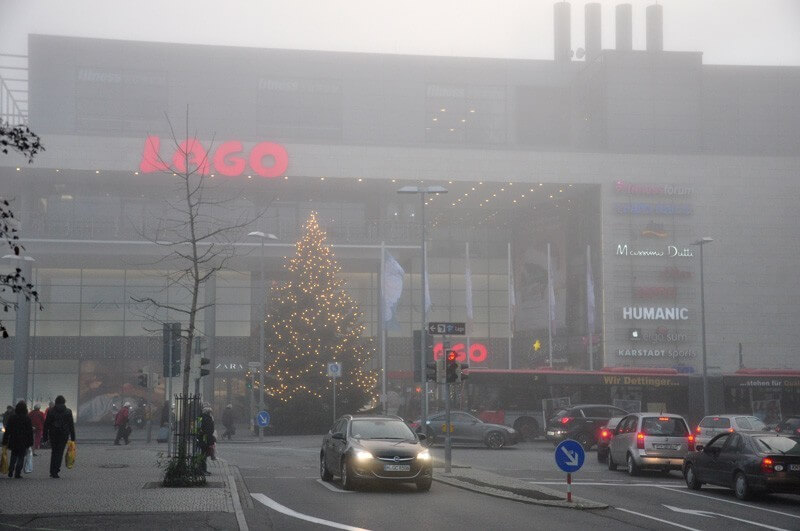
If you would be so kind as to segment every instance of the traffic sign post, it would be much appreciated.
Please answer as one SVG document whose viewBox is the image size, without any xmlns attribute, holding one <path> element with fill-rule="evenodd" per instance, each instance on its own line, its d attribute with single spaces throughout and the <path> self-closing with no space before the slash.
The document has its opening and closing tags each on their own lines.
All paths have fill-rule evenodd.
<svg viewBox="0 0 800 531">
<path fill-rule="evenodd" d="M 335 424 L 336 418 L 336 390 L 337 380 L 342 374 L 342 367 L 340 362 L 329 362 L 327 365 L 327 376 L 333 379 L 333 420 Z"/>
<path fill-rule="evenodd" d="M 466 335 L 466 324 L 462 322 L 430 322 L 427 326 L 428 333 L 432 335 Z"/>
<path fill-rule="evenodd" d="M 269 426 L 270 420 L 270 416 L 268 412 L 263 410 L 257 414 L 256 421 L 257 425 L 261 428 L 265 428 Z"/>
<path fill-rule="evenodd" d="M 555 449 L 555 457 L 556 465 L 563 471 L 567 473 L 567 502 L 572 502 L 571 482 L 571 474 L 579 470 L 582 466 L 585 460 L 585 452 L 582 445 L 574 440 L 568 439 L 561 442 Z"/>
</svg>

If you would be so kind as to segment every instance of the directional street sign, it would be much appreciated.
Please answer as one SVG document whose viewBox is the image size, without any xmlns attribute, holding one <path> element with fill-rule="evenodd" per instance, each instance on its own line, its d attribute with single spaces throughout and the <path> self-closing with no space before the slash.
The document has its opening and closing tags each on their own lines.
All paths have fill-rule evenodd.
<svg viewBox="0 0 800 531">
<path fill-rule="evenodd" d="M 563 471 L 569 473 L 575 472 L 581 468 L 585 459 L 585 451 L 579 442 L 568 439 L 561 442 L 555 449 L 555 460 L 558 467 Z"/>
<path fill-rule="evenodd" d="M 337 378 L 341 377 L 342 373 L 342 368 L 340 362 L 330 362 L 327 366 L 327 377 Z"/>
<path fill-rule="evenodd" d="M 257 416 L 256 420 L 257 424 L 260 428 L 264 428 L 269 426 L 270 420 L 270 414 L 266 411 L 260 411 Z"/>
<path fill-rule="evenodd" d="M 432 335 L 466 335 L 466 324 L 462 322 L 429 322 L 427 329 L 428 333 Z"/>
</svg>

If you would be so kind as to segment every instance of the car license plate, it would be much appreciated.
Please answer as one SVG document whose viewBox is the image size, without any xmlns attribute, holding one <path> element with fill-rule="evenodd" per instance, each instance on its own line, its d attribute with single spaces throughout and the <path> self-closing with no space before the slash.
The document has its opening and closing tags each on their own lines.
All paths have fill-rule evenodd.
<svg viewBox="0 0 800 531">
<path fill-rule="evenodd" d="M 677 445 L 665 444 L 654 444 L 654 448 L 656 449 L 671 450 L 677 450 L 678 446 Z"/>
<path fill-rule="evenodd" d="M 800 464 L 790 464 L 789 466 L 789 470 L 792 471 L 800 471 Z"/>
<path fill-rule="evenodd" d="M 391 472 L 409 472 L 411 468 L 411 465 L 395 464 L 385 464 L 384 467 L 384 471 Z"/>
<path fill-rule="evenodd" d="M 554 436 L 555 434 L 555 432 L 551 430 L 548 430 L 547 433 L 548 436 Z"/>
</svg>

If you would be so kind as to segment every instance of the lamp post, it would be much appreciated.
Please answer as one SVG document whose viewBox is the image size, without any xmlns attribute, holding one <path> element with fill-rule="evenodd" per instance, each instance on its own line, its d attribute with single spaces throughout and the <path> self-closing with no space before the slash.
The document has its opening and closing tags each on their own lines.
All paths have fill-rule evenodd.
<svg viewBox="0 0 800 531">
<path fill-rule="evenodd" d="M 12 396 L 13 401 L 20 399 L 29 400 L 28 391 L 29 362 L 30 316 L 30 302 L 23 291 L 19 291 L 17 294 L 15 327 Z M 2 256 L 14 262 L 14 268 L 19 270 L 26 282 L 32 282 L 32 263 L 34 259 L 29 256 L 9 255 Z"/>
<path fill-rule="evenodd" d="M 702 376 L 703 398 L 703 406 L 704 416 L 707 416 L 709 412 L 709 393 L 707 377 L 707 363 L 706 340 L 705 315 L 704 296 L 704 271 L 703 248 L 705 244 L 711 243 L 713 239 L 709 237 L 704 237 L 696 241 L 692 244 L 699 246 L 700 252 L 700 277 L 701 299 L 701 325 L 702 347 Z"/>
<path fill-rule="evenodd" d="M 265 340 L 265 307 L 266 287 L 264 265 L 264 244 L 265 240 L 277 240 L 278 238 L 274 234 L 258 231 L 248 232 L 248 236 L 259 238 L 261 243 L 260 270 L 260 278 L 259 301 L 258 309 L 259 315 L 259 358 L 260 362 L 259 369 L 259 411 L 263 411 L 265 406 L 263 385 L 264 383 L 264 362 Z M 258 427 L 259 442 L 263 442 L 263 428 Z"/>
<path fill-rule="evenodd" d="M 424 384 L 421 386 L 424 391 L 424 397 L 421 401 L 421 426 L 425 427 L 428 413 L 428 384 L 425 378 L 426 370 L 426 348 L 427 328 L 426 281 L 426 254 L 425 249 L 426 235 L 425 212 L 426 194 L 443 194 L 449 191 L 441 186 L 405 186 L 396 191 L 397 193 L 404 194 L 419 194 L 421 199 L 421 209 L 420 213 L 421 219 L 421 279 L 422 322 L 421 331 L 421 349 L 420 374 Z"/>
</svg>

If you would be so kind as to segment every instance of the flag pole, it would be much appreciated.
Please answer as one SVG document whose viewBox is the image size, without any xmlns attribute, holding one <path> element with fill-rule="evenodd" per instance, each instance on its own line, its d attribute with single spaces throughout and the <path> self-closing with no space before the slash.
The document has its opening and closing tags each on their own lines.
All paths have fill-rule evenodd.
<svg viewBox="0 0 800 531">
<path fill-rule="evenodd" d="M 512 370 L 512 342 L 513 330 L 512 309 L 511 305 L 512 297 L 511 290 L 513 287 L 510 281 L 512 273 L 511 254 L 511 243 L 508 241 L 507 252 L 507 274 L 509 291 L 507 299 L 508 301 L 508 323 L 509 327 L 508 332 L 508 350 L 507 354 L 508 358 L 508 369 Z"/>
<path fill-rule="evenodd" d="M 593 314 L 594 310 L 593 305 L 594 293 L 589 294 L 591 289 L 593 292 L 593 282 L 591 268 L 591 253 L 590 246 L 588 243 L 586 248 L 587 270 L 587 324 L 588 346 L 589 368 L 590 372 L 594 370 L 593 353 L 593 346 L 594 318 Z"/>
<path fill-rule="evenodd" d="M 387 383 L 386 360 L 385 313 L 386 296 L 385 291 L 385 242 L 382 240 L 381 245 L 379 283 L 379 292 L 380 296 L 379 307 L 379 322 L 380 344 L 381 366 L 381 401 L 383 414 L 387 414 L 387 404 L 386 387 Z"/>
<path fill-rule="evenodd" d="M 467 327 L 466 350 L 466 363 L 470 363 L 469 355 L 471 344 L 472 323 L 474 314 L 473 315 L 472 300 L 471 277 L 470 257 L 469 252 L 469 241 L 465 241 L 465 246 L 466 268 L 465 272 L 470 276 L 465 277 L 465 296 L 469 296 L 468 300 L 464 299 L 467 305 Z M 467 293 L 466 289 L 470 290 Z"/>
<path fill-rule="evenodd" d="M 551 296 L 553 292 L 551 273 L 550 244 L 549 242 L 547 245 L 547 267 L 548 289 L 548 310 L 547 314 L 548 326 L 548 357 L 549 367 L 553 368 L 552 340 L 552 324 L 553 310 Z"/>
</svg>

